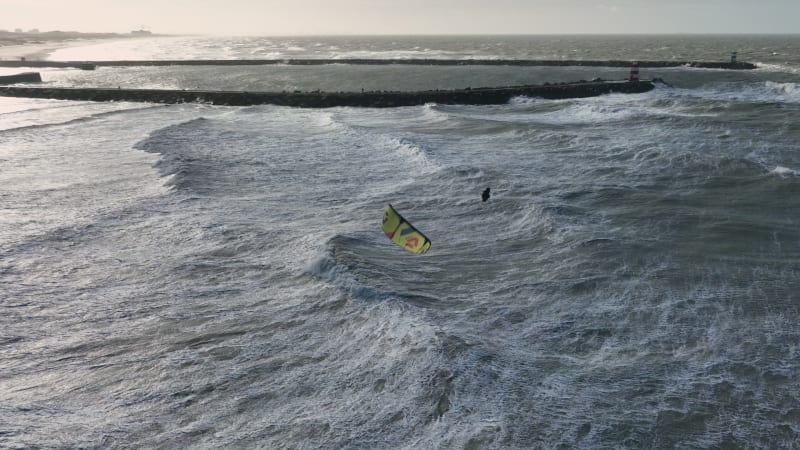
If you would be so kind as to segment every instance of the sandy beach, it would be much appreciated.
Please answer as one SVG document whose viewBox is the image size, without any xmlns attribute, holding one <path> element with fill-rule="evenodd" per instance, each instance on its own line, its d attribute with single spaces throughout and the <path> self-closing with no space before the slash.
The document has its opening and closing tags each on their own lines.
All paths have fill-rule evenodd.
<svg viewBox="0 0 800 450">
<path fill-rule="evenodd" d="M 106 39 L 74 39 L 55 41 L 47 41 L 39 43 L 32 43 L 5 45 L 0 40 L 0 60 L 17 60 L 21 58 L 28 60 L 46 60 L 51 53 L 62 48 L 86 46 L 115 39 L 113 37 Z"/>
</svg>

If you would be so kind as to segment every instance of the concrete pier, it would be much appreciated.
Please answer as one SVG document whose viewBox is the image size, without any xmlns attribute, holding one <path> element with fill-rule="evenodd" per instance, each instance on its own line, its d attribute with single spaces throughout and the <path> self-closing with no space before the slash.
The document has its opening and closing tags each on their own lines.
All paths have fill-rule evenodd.
<svg viewBox="0 0 800 450">
<path fill-rule="evenodd" d="M 230 91 L 126 89 L 62 88 L 0 87 L 0 96 L 89 101 L 123 101 L 173 104 L 194 102 L 218 105 L 242 106 L 266 104 L 312 108 L 321 108 L 342 106 L 363 107 L 392 107 L 422 105 L 427 103 L 450 104 L 471 104 L 475 105 L 502 104 L 517 96 L 539 97 L 549 99 L 559 99 L 589 97 L 612 93 L 641 93 L 655 89 L 652 81 L 620 81 L 604 82 L 587 82 L 466 89 L 405 92 L 389 91 L 355 92 L 326 92 L 322 91 L 304 92 L 252 92 Z"/>
<path fill-rule="evenodd" d="M 487 66 L 577 66 L 600 67 L 630 67 L 634 61 L 616 60 L 534 60 L 512 59 L 247 59 L 243 60 L 140 60 L 94 61 L 0 61 L 0 67 L 32 67 L 36 68 L 55 67 L 79 68 L 92 66 L 101 67 L 167 66 L 229 66 L 252 65 L 325 65 L 334 64 L 357 65 L 417 65 L 462 66 L 478 65 Z M 746 62 L 682 61 L 638 61 L 640 68 L 688 67 L 737 70 L 750 70 L 758 67 L 754 64 Z"/>
</svg>

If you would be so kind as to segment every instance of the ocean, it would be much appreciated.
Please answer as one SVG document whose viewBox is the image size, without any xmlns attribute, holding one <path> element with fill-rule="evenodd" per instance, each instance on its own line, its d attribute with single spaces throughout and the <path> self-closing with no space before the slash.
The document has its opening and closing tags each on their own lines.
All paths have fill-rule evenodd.
<svg viewBox="0 0 800 450">
<path fill-rule="evenodd" d="M 120 40 L 62 49 L 49 55 L 53 60 L 299 58 L 456 58 L 728 60 L 732 50 L 758 70 L 642 69 L 641 77 L 665 80 L 649 93 L 566 100 L 517 97 L 506 105 L 307 109 L 272 106 L 228 107 L 193 104 L 98 103 L 0 97 L 0 448 L 497 449 L 800 448 L 800 36 L 552 36 L 210 37 L 187 36 Z M 342 91 L 444 89 L 628 77 L 626 69 L 586 67 L 334 66 L 146 67 L 41 70 L 45 85 L 185 89 Z M 414 255 L 393 244 L 381 231 L 382 210 L 388 202 L 433 241 L 429 253 Z M 484 188 L 491 187 L 492 198 L 480 201 Z"/>
</svg>

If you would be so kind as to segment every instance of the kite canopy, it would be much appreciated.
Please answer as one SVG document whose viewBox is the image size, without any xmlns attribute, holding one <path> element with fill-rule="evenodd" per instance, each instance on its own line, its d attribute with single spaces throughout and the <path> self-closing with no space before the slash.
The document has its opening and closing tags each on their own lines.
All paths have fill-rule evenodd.
<svg viewBox="0 0 800 450">
<path fill-rule="evenodd" d="M 407 221 L 393 208 L 391 204 L 387 204 L 384 211 L 382 226 L 384 233 L 394 242 L 406 250 L 417 254 L 421 254 L 427 252 L 431 245 L 431 241 Z"/>
</svg>

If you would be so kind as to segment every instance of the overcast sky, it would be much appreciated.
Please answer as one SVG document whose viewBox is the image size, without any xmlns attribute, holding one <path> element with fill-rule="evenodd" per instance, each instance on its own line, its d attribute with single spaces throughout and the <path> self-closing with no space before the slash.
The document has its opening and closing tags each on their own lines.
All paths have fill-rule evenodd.
<svg viewBox="0 0 800 450">
<path fill-rule="evenodd" d="M 0 0 L 0 29 L 71 30 L 89 32 L 126 32 L 144 26 L 155 33 L 247 35 L 349 34 L 508 34 L 643 33 L 800 33 L 800 0 L 469 0 Z"/>
</svg>

